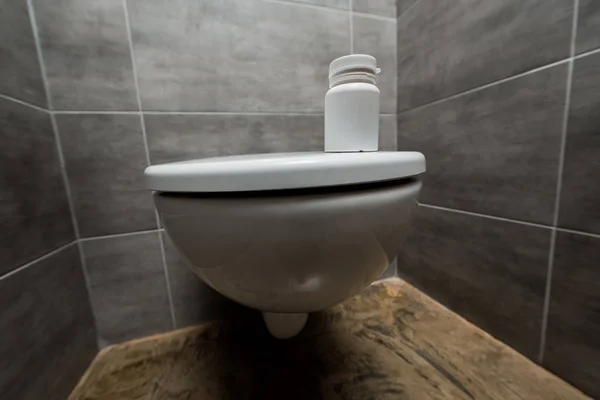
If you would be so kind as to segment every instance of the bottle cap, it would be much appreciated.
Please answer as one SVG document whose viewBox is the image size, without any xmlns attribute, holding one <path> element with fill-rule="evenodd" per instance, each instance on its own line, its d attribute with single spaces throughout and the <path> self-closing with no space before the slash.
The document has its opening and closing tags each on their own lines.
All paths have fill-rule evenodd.
<svg viewBox="0 0 600 400">
<path fill-rule="evenodd" d="M 330 64 L 329 73 L 329 78 L 331 78 L 347 71 L 356 70 L 368 71 L 375 75 L 380 72 L 376 65 L 376 59 L 372 56 L 364 54 L 354 54 L 341 57 L 336 59 Z"/>
</svg>

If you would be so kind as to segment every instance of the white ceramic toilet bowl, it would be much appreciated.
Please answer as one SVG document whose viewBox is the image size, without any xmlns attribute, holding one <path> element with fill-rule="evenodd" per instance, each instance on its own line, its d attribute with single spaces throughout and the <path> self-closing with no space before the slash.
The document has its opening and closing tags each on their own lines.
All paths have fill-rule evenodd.
<svg viewBox="0 0 600 400">
<path fill-rule="evenodd" d="M 262 311 L 268 328 L 275 337 L 286 338 L 297 334 L 305 324 L 307 313 L 323 309 L 349 298 L 378 278 L 398 252 L 409 229 L 421 183 L 411 175 L 382 181 L 345 184 L 338 186 L 209 192 L 156 191 L 154 198 L 156 208 L 173 243 L 195 273 L 218 292 L 237 302 Z M 158 186 L 149 179 L 150 188 Z"/>
</svg>

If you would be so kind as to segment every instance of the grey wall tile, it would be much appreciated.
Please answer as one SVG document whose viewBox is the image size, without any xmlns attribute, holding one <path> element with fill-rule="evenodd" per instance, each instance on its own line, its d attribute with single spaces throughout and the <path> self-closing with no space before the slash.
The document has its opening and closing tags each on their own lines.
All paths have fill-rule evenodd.
<svg viewBox="0 0 600 400">
<path fill-rule="evenodd" d="M 56 144 L 50 118 L 47 113 L 4 99 L 0 99 L 0 142 L 3 149 L 0 153 L 0 241 L 0 275 L 41 256 L 74 239 L 74 231 L 63 179 L 61 174 Z"/>
<path fill-rule="evenodd" d="M 376 19 L 364 16 L 353 15 L 354 52 L 357 53 L 369 54 L 377 58 L 378 67 L 382 69 L 382 73 L 377 76 L 377 85 L 381 91 L 380 104 L 380 109 L 382 113 L 396 113 L 396 89 L 396 20 L 386 20 Z"/>
<path fill-rule="evenodd" d="M 150 192 L 145 189 L 143 171 L 147 165 L 146 154 L 139 115 L 101 115 L 80 114 L 76 115 L 55 115 L 61 138 L 66 166 L 71 188 L 72 197 L 81 235 L 86 237 L 136 231 L 156 228 L 156 219 Z"/>
<path fill-rule="evenodd" d="M 598 183 L 600 179 L 600 115 L 598 111 L 600 107 L 600 53 L 575 60 L 569 116 L 561 196 L 559 219 L 559 226 L 577 230 L 600 233 L 600 187 Z"/>
<path fill-rule="evenodd" d="M 600 48 L 600 3 L 596 0 L 579 0 L 579 6 L 577 30 L 576 41 L 576 53 L 578 54 L 595 49 Z"/>
<path fill-rule="evenodd" d="M 78 250 L 76 245 L 72 245 L 12 275 L 0 280 L 0 302 L 2 309 L 0 316 L 0 387 L 0 398 L 8 400 L 17 399 L 36 399 L 65 400 L 97 352 L 96 335 Z"/>
<path fill-rule="evenodd" d="M 236 317 L 242 313 L 251 311 L 231 301 L 218 293 L 203 282 L 199 277 L 195 275 L 173 245 L 167 234 L 163 234 L 166 261 L 177 328 L 188 326 L 212 320 L 216 320 Z"/>
<path fill-rule="evenodd" d="M 290 2 L 307 4 L 314 5 L 322 6 L 332 8 L 347 10 L 349 9 L 349 0 L 289 0 Z"/>
<path fill-rule="evenodd" d="M 567 69 L 566 64 L 554 67 L 425 107 L 401 114 L 398 118 L 398 149 L 422 151 L 427 158 L 427 168 L 420 200 L 425 203 L 532 222 L 550 224 L 553 218 Z"/>
<path fill-rule="evenodd" d="M 83 248 L 90 285 L 90 295 L 101 345 L 116 343 L 173 329 L 171 313 L 159 240 L 158 231 L 131 235 L 85 241 Z"/>
<path fill-rule="evenodd" d="M 0 74 L 0 94 L 8 95 L 39 106 L 46 107 L 46 95 L 32 29 L 26 1 L 0 0 L 0 39 Z"/>
<path fill-rule="evenodd" d="M 145 115 L 145 123 L 152 164 L 208 157 L 242 154 L 307 151 L 323 151 L 323 115 L 184 115 L 153 115 Z M 396 151 L 396 115 L 380 115 L 380 150 Z"/>
<path fill-rule="evenodd" d="M 334 59 L 349 52 L 349 21 L 346 13 L 281 3 L 239 0 L 228 0 L 205 2 L 186 0 L 173 7 L 171 3 L 157 0 L 129 0 L 129 7 L 139 83 L 144 110 L 201 111 L 269 111 L 322 112 L 325 93 L 328 87 L 328 65 Z"/>
<path fill-rule="evenodd" d="M 398 270 L 399 276 L 414 284 L 423 291 L 518 351 L 530 358 L 535 358 L 538 352 L 550 240 L 550 230 L 526 225 L 483 218 L 424 207 L 420 207 L 413 224 L 413 230 L 398 257 Z"/>
<path fill-rule="evenodd" d="M 584 236 L 558 231 L 552 277 L 551 300 L 548 322 L 546 346 L 544 365 L 557 374 L 595 398 L 600 398 L 600 319 L 600 269 L 597 264 L 600 259 L 600 238 Z"/>
<path fill-rule="evenodd" d="M 396 115 L 380 115 L 380 125 L 379 148 L 380 151 L 395 151 L 398 149 L 396 144 L 397 140 L 397 119 Z"/>
<path fill-rule="evenodd" d="M 389 17 L 395 18 L 397 16 L 396 11 L 396 0 L 353 0 L 353 11 L 372 14 Z"/>
<path fill-rule="evenodd" d="M 300 151 L 323 150 L 323 115 L 191 115 L 144 115 L 151 160 L 153 164 L 207 157 L 244 154 Z"/>
<path fill-rule="evenodd" d="M 78 1 L 66 0 L 58 0 L 50 2 L 42 0 L 33 0 L 34 4 L 51 97 L 54 109 L 61 110 L 137 110 L 138 106 L 132 69 L 132 65 L 122 0 L 105 0 L 101 1 L 85 0 Z"/>
<path fill-rule="evenodd" d="M 422 0 L 398 20 L 398 107 L 400 111 L 424 104 L 565 58 L 569 55 L 573 6 L 573 0 L 499 0 L 495 1 L 475 0 L 452 2 L 433 0 Z"/>
</svg>

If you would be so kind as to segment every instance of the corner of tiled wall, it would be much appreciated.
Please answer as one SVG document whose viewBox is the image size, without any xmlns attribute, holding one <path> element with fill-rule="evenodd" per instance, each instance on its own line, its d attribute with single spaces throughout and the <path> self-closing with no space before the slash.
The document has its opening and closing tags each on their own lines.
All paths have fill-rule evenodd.
<svg viewBox="0 0 600 400">
<path fill-rule="evenodd" d="M 142 172 L 147 165 L 184 159 L 247 153 L 315 150 L 323 148 L 323 99 L 327 86 L 328 63 L 353 50 L 373 53 L 384 70 L 378 82 L 382 93 L 382 149 L 396 150 L 396 13 L 394 0 L 375 3 L 358 0 L 229 0 L 185 1 L 174 8 L 169 2 L 132 0 L 78 1 L 59 0 L 51 4 L 40 0 L 29 0 L 37 22 L 35 28 L 43 58 L 50 108 L 45 102 L 38 105 L 50 109 L 62 153 L 78 242 L 81 251 L 101 346 L 192 324 L 240 309 L 201 283 L 187 270 L 156 218 L 150 193 L 145 189 Z"/>
<path fill-rule="evenodd" d="M 36 33 L 35 17 L 30 2 L 0 1 L 0 52 L 2 59 L 0 66 L 0 139 L 3 149 L 0 159 L 0 181 L 2 185 L 0 201 L 0 303 L 3 307 L 0 322 L 0 399 L 42 398 L 62 400 L 68 395 L 97 352 L 96 332 L 77 240 L 78 236 L 62 161 L 61 147 L 55 130 Z"/>
<path fill-rule="evenodd" d="M 412 235 L 397 262 L 400 276 L 517 350 L 593 396 L 600 397 L 600 324 L 597 320 L 600 298 L 600 270 L 596 266 L 600 250 L 600 193 L 598 189 L 600 150 L 598 111 L 600 99 L 600 5 L 592 0 L 537 0 L 522 2 L 517 0 L 448 2 L 432 0 L 411 0 L 398 2 L 397 42 L 398 48 L 398 149 L 422 151 L 426 155 L 428 167 Z"/>
</svg>

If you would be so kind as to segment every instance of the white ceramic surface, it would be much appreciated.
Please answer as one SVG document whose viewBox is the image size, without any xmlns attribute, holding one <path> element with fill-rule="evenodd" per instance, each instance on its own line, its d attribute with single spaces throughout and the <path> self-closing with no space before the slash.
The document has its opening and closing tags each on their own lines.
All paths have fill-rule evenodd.
<svg viewBox="0 0 600 400">
<path fill-rule="evenodd" d="M 232 300 L 262 311 L 278 313 L 305 313 L 320 310 L 347 299 L 378 278 L 398 252 L 408 231 L 421 183 L 414 180 L 402 180 L 385 184 L 293 191 L 253 193 L 247 196 L 239 193 L 228 195 L 155 194 L 154 199 L 165 228 L 177 249 L 188 262 L 192 270 L 213 288 Z"/>
<path fill-rule="evenodd" d="M 263 312 L 262 315 L 268 330 L 275 337 L 279 339 L 287 339 L 292 337 L 301 332 L 307 321 L 308 317 L 308 313 L 279 313 Z"/>
<path fill-rule="evenodd" d="M 145 172 L 147 187 L 151 190 L 162 192 L 235 192 L 323 187 L 392 180 L 417 175 L 425 171 L 425 157 L 419 152 L 367 152 L 345 153 L 306 152 L 296 153 L 261 154 L 211 158 L 149 166 Z"/>
</svg>

